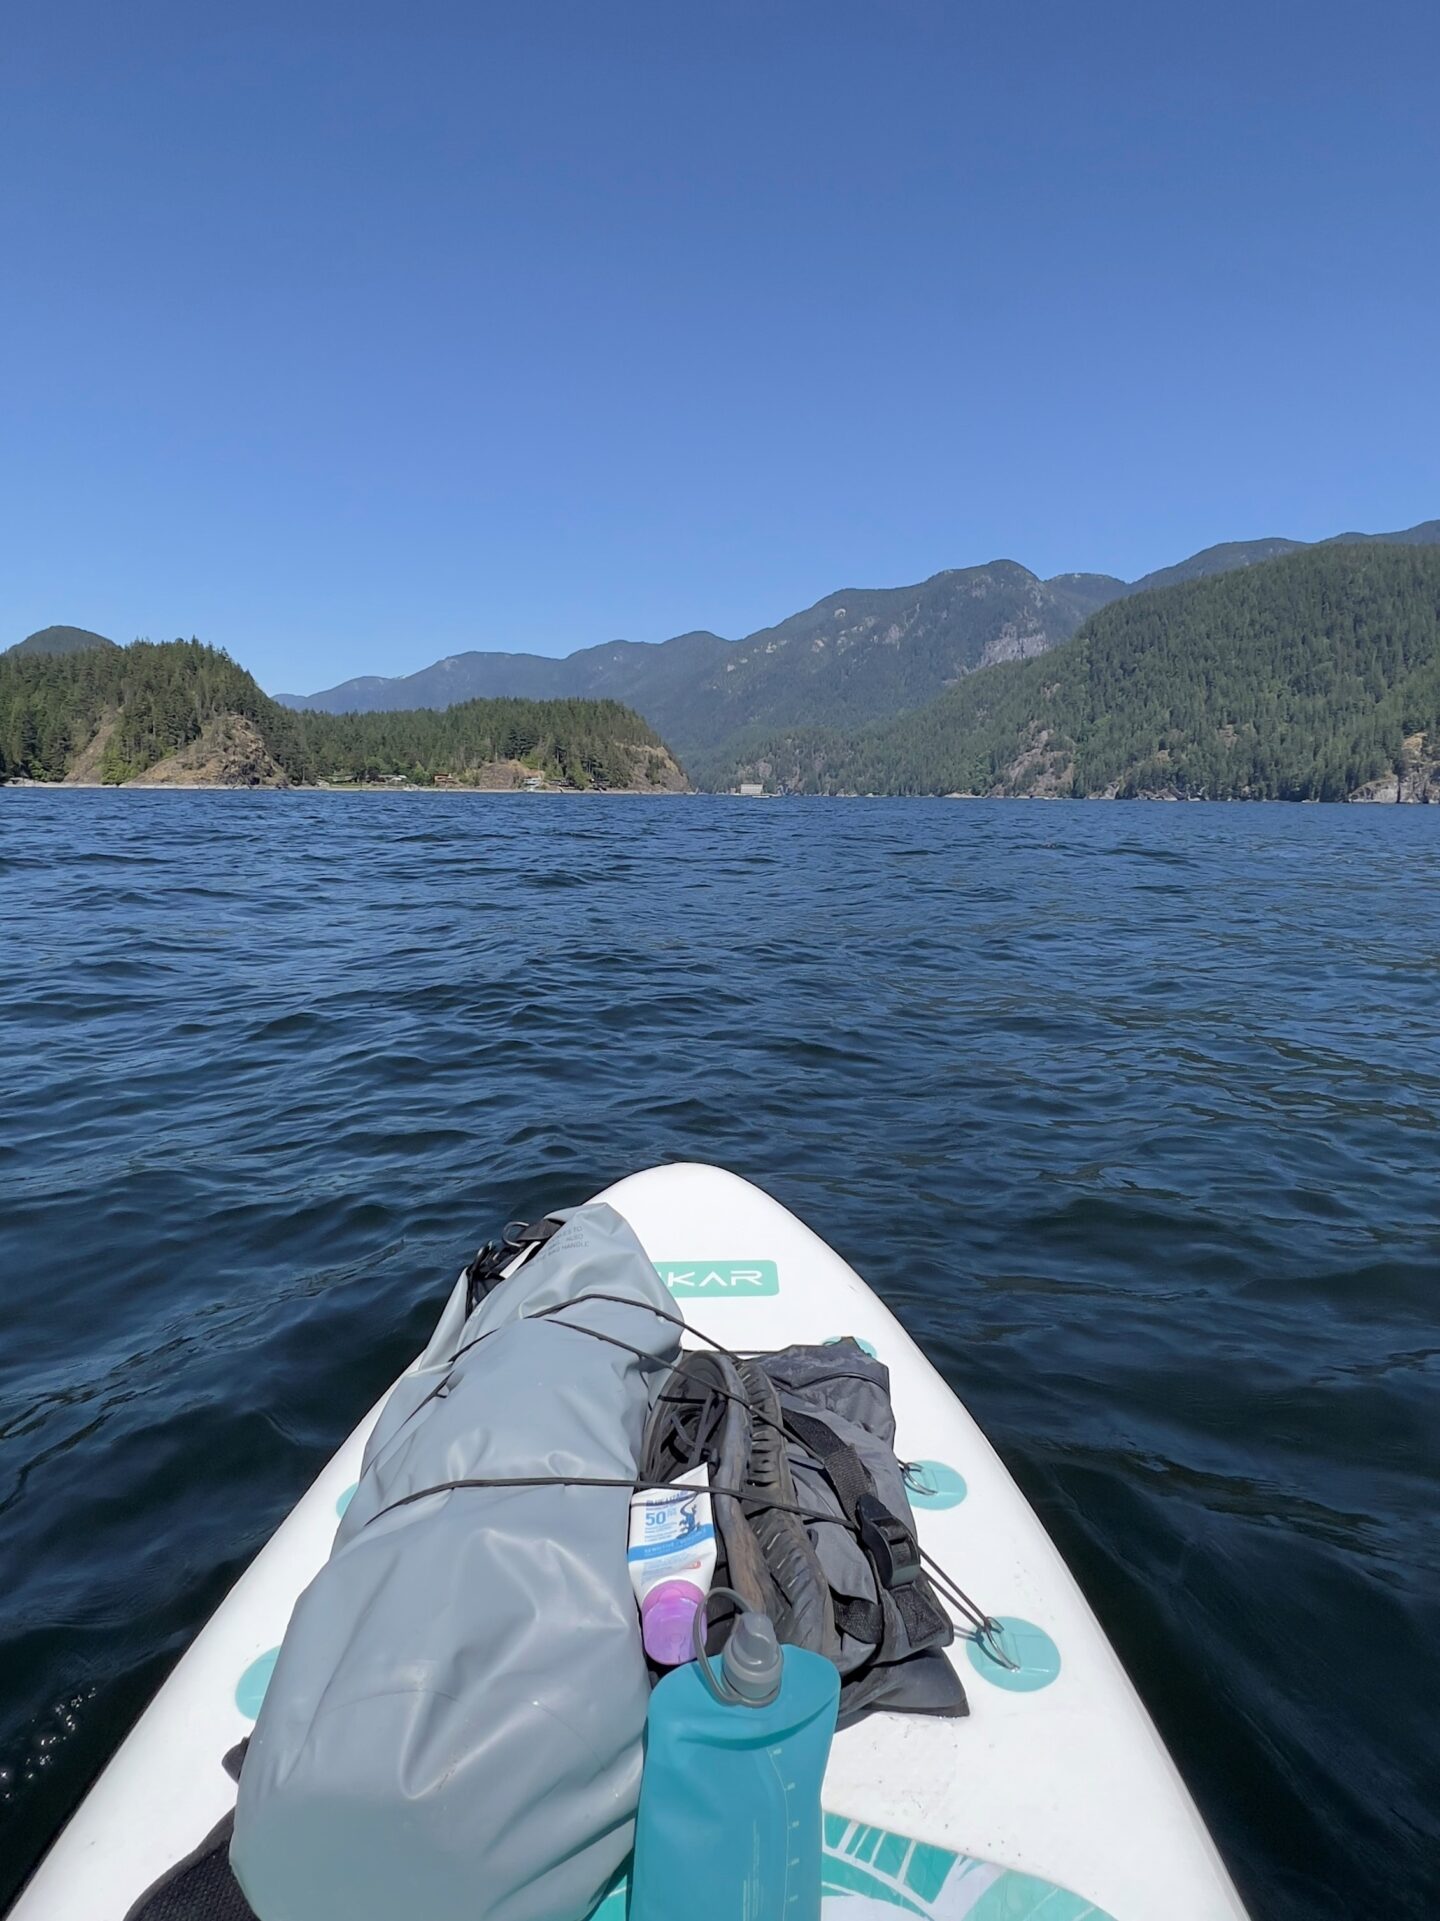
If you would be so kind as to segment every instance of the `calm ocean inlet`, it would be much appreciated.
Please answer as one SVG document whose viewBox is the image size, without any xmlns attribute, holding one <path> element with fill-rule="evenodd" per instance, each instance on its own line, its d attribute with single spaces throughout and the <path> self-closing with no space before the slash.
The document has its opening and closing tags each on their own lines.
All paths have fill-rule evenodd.
<svg viewBox="0 0 1440 1921">
<path fill-rule="evenodd" d="M 1259 1921 L 1432 1914 L 1440 1907 L 1440 1817 L 1436 1808 L 1440 1238 L 1440 809 L 1360 808 L 3 790 L 0 796 L 0 1878 L 2 1907 L 178 1654 L 362 1412 L 419 1347 L 459 1266 L 490 1232 L 665 1158 L 715 1160 L 763 1184 L 817 1228 L 882 1294 L 983 1423 L 1067 1556 L 1157 1720 Z"/>
</svg>

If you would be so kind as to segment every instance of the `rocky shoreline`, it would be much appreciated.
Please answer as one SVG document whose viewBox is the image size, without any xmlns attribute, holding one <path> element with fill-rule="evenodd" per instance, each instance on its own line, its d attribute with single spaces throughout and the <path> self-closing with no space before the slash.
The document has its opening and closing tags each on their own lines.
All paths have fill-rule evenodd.
<svg viewBox="0 0 1440 1921">
<path fill-rule="evenodd" d="M 629 788 L 575 788 L 556 783 L 530 787 L 500 786 L 452 782 L 442 785 L 387 781 L 375 783 L 313 783 L 135 779 L 118 784 L 89 780 L 42 781 L 18 776 L 0 784 L 0 788 L 30 789 L 48 792 L 100 791 L 209 792 L 246 793 L 266 792 L 308 794 L 403 794 L 426 795 L 460 794 L 499 797 L 524 795 L 589 797 L 666 798 L 695 794 L 695 789 Z"/>
</svg>

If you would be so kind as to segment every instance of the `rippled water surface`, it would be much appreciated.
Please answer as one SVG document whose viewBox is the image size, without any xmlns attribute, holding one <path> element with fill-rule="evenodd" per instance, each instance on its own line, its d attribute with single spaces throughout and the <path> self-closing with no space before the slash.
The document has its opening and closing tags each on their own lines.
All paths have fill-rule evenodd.
<svg viewBox="0 0 1440 1921">
<path fill-rule="evenodd" d="M 0 1906 L 5 1902 L 161 1677 L 361 1412 L 418 1347 L 459 1264 L 487 1233 L 665 1158 L 712 1159 L 761 1182 L 832 1241 L 889 1301 L 986 1426 L 1070 1560 L 1171 1745 L 1258 1918 L 1420 1914 L 1440 1908 L 1435 1800 L 1440 1336 L 1440 810 L 8 791 L 0 793 L 0 1570 Z"/>
</svg>

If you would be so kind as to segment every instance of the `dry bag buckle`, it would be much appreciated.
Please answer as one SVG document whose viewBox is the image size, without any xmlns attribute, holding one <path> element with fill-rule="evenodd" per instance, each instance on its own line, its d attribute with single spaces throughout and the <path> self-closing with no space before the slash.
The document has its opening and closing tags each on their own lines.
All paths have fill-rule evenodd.
<svg viewBox="0 0 1440 1921">
<path fill-rule="evenodd" d="M 856 1505 L 856 1516 L 860 1545 L 872 1564 L 881 1587 L 887 1590 L 908 1586 L 919 1577 L 921 1570 L 918 1542 L 910 1531 L 874 1494 L 861 1495 Z"/>
<path fill-rule="evenodd" d="M 529 1226 L 513 1223 L 508 1225 L 498 1241 L 491 1241 L 482 1246 L 464 1274 L 466 1282 L 466 1313 L 467 1319 L 482 1299 L 486 1298 L 504 1279 L 506 1271 L 521 1253 L 544 1245 L 558 1230 L 562 1223 L 550 1216 Z"/>
</svg>

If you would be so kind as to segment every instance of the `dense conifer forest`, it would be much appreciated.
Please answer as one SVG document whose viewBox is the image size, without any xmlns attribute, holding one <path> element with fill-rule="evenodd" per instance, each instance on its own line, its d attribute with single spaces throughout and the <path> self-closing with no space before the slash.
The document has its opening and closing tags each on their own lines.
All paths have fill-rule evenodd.
<svg viewBox="0 0 1440 1921">
<path fill-rule="evenodd" d="M 1409 761 L 1440 756 L 1440 551 L 1432 547 L 1324 545 L 1216 578 L 1200 579 L 1116 600 L 1091 616 L 1072 640 L 1037 658 L 985 668 L 915 712 L 855 733 L 800 729 L 749 743 L 727 774 L 811 792 L 1042 794 L 1337 800 L 1391 774 Z M 721 772 L 700 762 L 702 776 Z"/>
<path fill-rule="evenodd" d="M 606 700 L 476 700 L 443 710 L 343 715 L 292 712 L 272 701 L 226 653 L 192 640 L 37 652 L 18 649 L 0 657 L 0 779 L 63 780 L 81 754 L 100 741 L 94 777 L 115 784 L 137 778 L 199 740 L 213 723 L 236 715 L 249 722 L 277 776 L 296 784 L 321 780 L 367 782 L 399 777 L 421 784 L 463 780 L 498 763 L 519 763 L 573 788 L 679 785 L 675 763 L 654 731 L 627 707 Z"/>
</svg>

